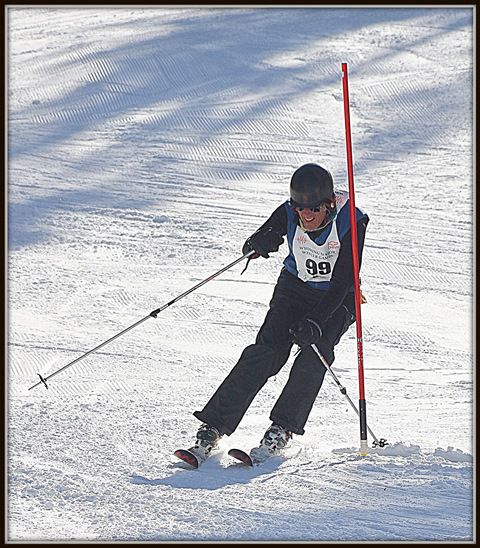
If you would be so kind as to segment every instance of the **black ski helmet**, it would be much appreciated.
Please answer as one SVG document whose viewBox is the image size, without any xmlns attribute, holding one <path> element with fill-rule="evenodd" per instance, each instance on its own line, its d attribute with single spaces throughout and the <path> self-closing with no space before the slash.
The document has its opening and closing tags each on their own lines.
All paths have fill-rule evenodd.
<svg viewBox="0 0 480 548">
<path fill-rule="evenodd" d="M 329 171 L 314 163 L 308 163 L 298 168 L 294 173 L 291 179 L 290 188 L 290 195 L 292 206 L 299 207 L 312 208 L 318 206 L 323 202 L 332 200 L 334 192 L 333 185 L 333 179 Z"/>
</svg>

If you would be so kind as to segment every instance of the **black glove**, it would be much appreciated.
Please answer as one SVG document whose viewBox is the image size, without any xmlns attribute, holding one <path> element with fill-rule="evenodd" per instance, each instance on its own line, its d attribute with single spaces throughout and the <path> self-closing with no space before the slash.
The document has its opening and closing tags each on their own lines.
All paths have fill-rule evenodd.
<svg viewBox="0 0 480 548">
<path fill-rule="evenodd" d="M 293 336 L 293 342 L 302 348 L 302 349 L 311 345 L 319 342 L 322 335 L 322 328 L 316 321 L 307 318 L 298 322 L 291 327 L 289 331 Z"/>
<path fill-rule="evenodd" d="M 284 237 L 270 227 L 265 227 L 259 229 L 247 239 L 243 246 L 242 251 L 244 255 L 253 250 L 257 256 L 259 255 L 265 258 L 269 258 L 269 253 L 272 252 L 278 251 L 279 247 L 284 241 Z M 251 258 L 255 258 L 254 254 Z"/>
</svg>

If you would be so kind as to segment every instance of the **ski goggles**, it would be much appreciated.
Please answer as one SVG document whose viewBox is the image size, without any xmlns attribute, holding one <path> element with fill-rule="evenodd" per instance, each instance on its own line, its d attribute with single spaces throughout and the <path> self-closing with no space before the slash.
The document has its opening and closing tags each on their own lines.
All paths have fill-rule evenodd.
<svg viewBox="0 0 480 548">
<path fill-rule="evenodd" d="M 336 201 L 334 197 L 327 199 L 329 198 L 323 200 L 317 205 L 310 207 L 305 206 L 301 205 L 297 202 L 290 198 L 290 204 L 297 212 L 301 212 L 305 210 L 309 210 L 315 213 L 325 210 L 330 213 L 336 209 Z"/>
<path fill-rule="evenodd" d="M 295 209 L 299 212 L 301 212 L 305 210 L 309 210 L 315 213 L 317 213 L 323 210 L 327 210 L 328 211 L 334 209 L 336 203 L 332 200 L 324 200 L 319 204 L 315 206 L 311 207 L 305 207 L 298 205 L 294 202 L 292 200 L 292 204 Z"/>
<path fill-rule="evenodd" d="M 317 213 L 321 211 L 326 209 L 327 205 L 327 204 L 323 202 L 317 206 L 313 207 L 308 207 L 294 206 L 297 211 L 301 212 L 305 210 L 309 210 L 315 213 Z"/>
</svg>

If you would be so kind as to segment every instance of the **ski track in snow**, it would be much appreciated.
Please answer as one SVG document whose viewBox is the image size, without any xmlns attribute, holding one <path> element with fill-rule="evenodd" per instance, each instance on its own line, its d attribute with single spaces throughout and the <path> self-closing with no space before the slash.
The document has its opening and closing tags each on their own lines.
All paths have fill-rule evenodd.
<svg viewBox="0 0 480 548">
<path fill-rule="evenodd" d="M 8 332 L 8 493 L 7 538 L 11 541 L 262 541 L 469 541 L 473 540 L 472 169 L 472 8 L 376 9 L 9 8 L 8 38 L 9 177 Z M 362 274 L 366 385 L 369 427 L 392 444 L 361 458 L 358 453 L 358 418 L 327 376 L 303 437 L 294 438 L 289 458 L 277 458 L 250 470 L 227 456 L 228 447 L 251 448 L 268 425 L 268 412 L 283 388 L 292 360 L 258 395 L 237 431 L 222 443 L 222 451 L 194 472 L 173 457 L 174 449 L 190 445 L 199 422 L 190 414 L 206 402 L 261 326 L 285 252 L 254 261 L 241 277 L 241 264 L 51 380 L 49 390 L 28 387 L 130 325 L 238 257 L 244 241 L 288 195 L 288 181 L 295 167 L 312 160 L 330 167 L 338 188 L 347 188 L 340 63 L 348 62 L 357 204 L 370 214 Z M 354 400 L 357 388 L 355 331 L 352 327 L 337 348 L 335 370 Z"/>
</svg>

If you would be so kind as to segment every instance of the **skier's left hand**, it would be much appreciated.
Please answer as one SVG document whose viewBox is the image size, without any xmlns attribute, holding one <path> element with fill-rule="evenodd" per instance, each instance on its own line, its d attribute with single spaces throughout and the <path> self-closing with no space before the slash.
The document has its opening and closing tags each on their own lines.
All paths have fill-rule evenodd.
<svg viewBox="0 0 480 548">
<path fill-rule="evenodd" d="M 293 337 L 293 342 L 302 348 L 302 349 L 311 345 L 319 342 L 322 335 L 322 328 L 316 321 L 309 318 L 301 320 L 292 326 L 289 330 Z"/>
</svg>

